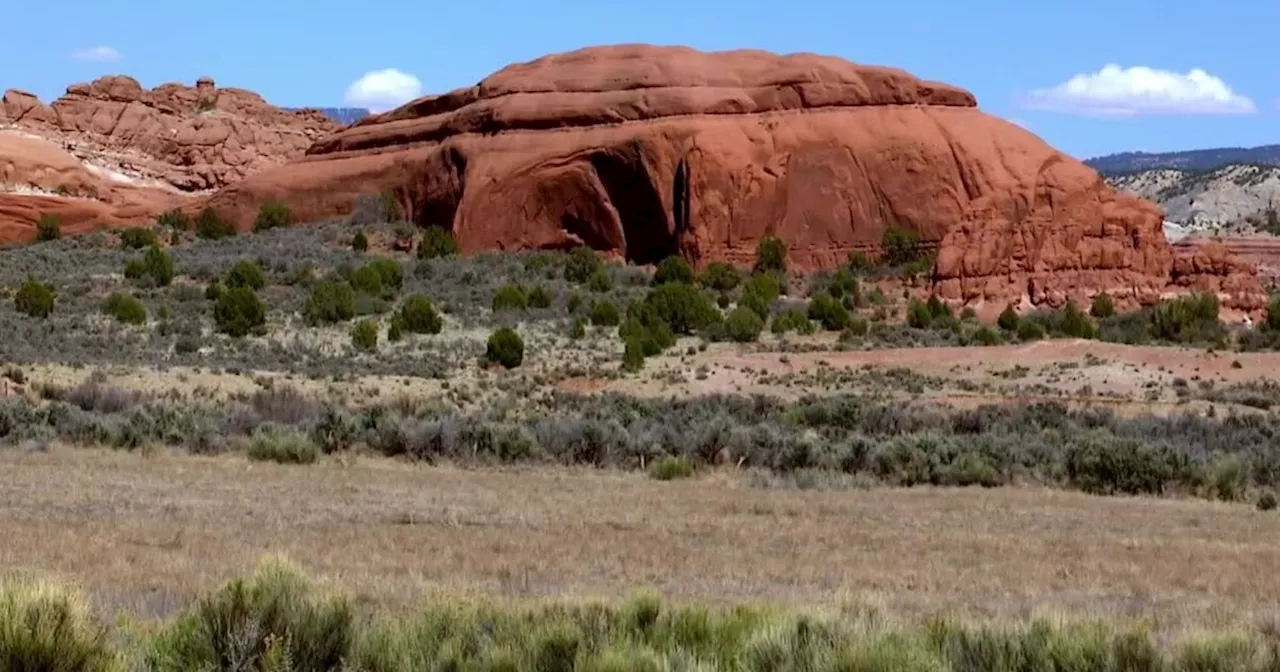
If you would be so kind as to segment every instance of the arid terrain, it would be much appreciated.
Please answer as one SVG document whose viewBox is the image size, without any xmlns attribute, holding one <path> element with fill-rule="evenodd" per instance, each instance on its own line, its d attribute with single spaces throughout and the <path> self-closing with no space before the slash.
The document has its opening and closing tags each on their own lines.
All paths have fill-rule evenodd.
<svg viewBox="0 0 1280 672">
<path fill-rule="evenodd" d="M 49 106 L 18 90 L 3 98 L 0 252 L 0 512 L 0 625 L 0 670 L 315 672 L 454 670 L 1191 671 L 1280 669 L 1280 334 L 1280 298 L 1269 295 L 1268 244 L 1165 238 L 1160 207 L 1114 186 L 1024 129 L 981 111 L 972 93 L 902 72 L 819 56 L 624 46 L 578 50 L 504 68 L 475 86 L 416 100 L 341 128 L 315 110 L 287 111 L 208 79 L 147 89 L 127 76 L 74 85 Z"/>
<path fill-rule="evenodd" d="M 1084 618 L 1150 619 L 1164 632 L 1251 624 L 1280 599 L 1280 583 L 1269 570 L 1280 558 L 1280 517 L 1247 506 L 1174 499 L 1107 498 L 1035 488 L 882 488 L 818 491 L 768 487 L 728 468 L 685 481 L 659 482 L 636 473 L 558 468 L 456 469 L 360 458 L 302 467 L 251 462 L 239 457 L 195 457 L 162 452 L 151 456 L 60 447 L 41 453 L 5 452 L 1 457 L 0 502 L 8 513 L 3 534 L 39 542 L 7 546 L 0 556 L 4 570 L 38 568 L 79 581 L 103 609 L 168 617 L 200 594 L 247 570 L 265 553 L 284 553 L 314 573 L 376 604 L 407 608 L 431 597 L 481 595 L 501 600 L 622 599 L 640 587 L 655 590 L 675 602 L 768 603 L 793 607 L 858 605 L 906 622 L 949 611 L 1010 623 L 1040 614 Z"/>
</svg>

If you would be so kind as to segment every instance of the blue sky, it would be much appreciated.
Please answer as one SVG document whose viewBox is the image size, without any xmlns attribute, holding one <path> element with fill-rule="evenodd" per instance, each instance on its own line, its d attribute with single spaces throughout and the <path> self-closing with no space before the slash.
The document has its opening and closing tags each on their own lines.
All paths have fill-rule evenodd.
<svg viewBox="0 0 1280 672">
<path fill-rule="evenodd" d="M 1055 146 L 1079 157 L 1126 150 L 1160 151 L 1218 146 L 1280 143 L 1280 57 L 1274 45 L 1280 22 L 1280 3 L 1275 0 L 911 0 L 860 2 L 853 0 L 650 0 L 630 3 L 565 0 L 540 3 L 499 0 L 442 3 L 425 0 L 223 0 L 208 2 L 64 0 L 58 3 L 13 2 L 0 29 L 0 88 L 25 88 L 49 102 L 70 84 L 110 73 L 131 74 L 148 87 L 210 75 L 221 85 L 250 88 L 280 106 L 341 105 L 348 94 L 385 105 L 416 90 L 435 93 L 472 84 L 504 64 L 593 44 L 640 42 L 687 45 L 708 50 L 749 47 L 781 52 L 807 51 L 840 56 L 856 62 L 900 66 L 920 76 L 972 89 L 984 110 L 1020 122 Z M 352 84 L 373 72 L 363 93 Z"/>
</svg>

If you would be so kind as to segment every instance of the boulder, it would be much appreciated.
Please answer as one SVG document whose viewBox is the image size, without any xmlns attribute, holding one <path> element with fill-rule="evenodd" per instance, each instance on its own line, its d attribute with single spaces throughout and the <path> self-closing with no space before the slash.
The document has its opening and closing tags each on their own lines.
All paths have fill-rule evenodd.
<svg viewBox="0 0 1280 672">
<path fill-rule="evenodd" d="M 718 259 L 747 266 L 761 238 L 776 235 L 786 241 L 793 266 L 808 270 L 834 267 L 856 251 L 875 257 L 888 227 L 910 229 L 938 256 L 933 282 L 942 297 L 968 303 L 1019 301 L 1051 305 L 1105 291 L 1123 300 L 1149 304 L 1175 283 L 1173 251 L 1163 235 L 1160 209 L 1134 196 L 1117 193 L 1092 170 L 1015 125 L 980 111 L 972 93 L 889 68 L 860 66 L 835 58 L 804 54 L 782 56 L 759 51 L 705 53 L 685 48 L 627 45 L 584 49 L 507 67 L 470 88 L 415 100 L 395 110 L 363 120 L 312 145 L 304 157 L 258 173 L 213 195 L 211 203 L 246 229 L 263 200 L 282 200 L 305 222 L 346 214 L 362 192 L 391 192 L 413 221 L 450 228 L 463 250 L 561 248 L 585 244 L 641 264 L 679 253 L 698 265 Z M 1260 287 L 1246 280 L 1217 286 L 1260 295 Z"/>
</svg>

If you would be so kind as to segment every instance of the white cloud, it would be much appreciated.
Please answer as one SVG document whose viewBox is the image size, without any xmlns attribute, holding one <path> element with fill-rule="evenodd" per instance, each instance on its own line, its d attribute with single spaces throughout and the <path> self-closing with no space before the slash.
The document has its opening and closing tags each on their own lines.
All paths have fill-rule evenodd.
<svg viewBox="0 0 1280 672">
<path fill-rule="evenodd" d="M 364 107 L 377 112 L 397 107 L 420 96 L 422 86 L 420 81 L 414 76 L 391 68 L 368 72 L 349 86 L 345 95 L 345 102 L 350 105 Z"/>
<path fill-rule="evenodd" d="M 97 46 L 92 48 L 83 49 L 73 52 L 72 57 L 74 60 L 85 61 L 106 62 L 111 61 L 118 61 L 122 59 L 121 54 L 114 48 L 107 46 Z"/>
<path fill-rule="evenodd" d="M 1256 105 L 1249 98 L 1236 94 L 1223 80 L 1198 68 L 1185 74 L 1142 66 L 1125 68 L 1111 63 L 1095 73 L 1076 75 L 1066 82 L 1055 87 L 1035 90 L 1024 96 L 1021 102 L 1028 109 L 1049 110 L 1094 116 L 1250 114 L 1256 112 Z"/>
</svg>

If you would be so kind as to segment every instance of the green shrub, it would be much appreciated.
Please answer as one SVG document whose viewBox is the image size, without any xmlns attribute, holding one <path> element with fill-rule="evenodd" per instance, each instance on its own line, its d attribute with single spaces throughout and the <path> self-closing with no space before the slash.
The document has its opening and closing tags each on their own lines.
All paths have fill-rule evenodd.
<svg viewBox="0 0 1280 672">
<path fill-rule="evenodd" d="M 183 231 L 190 227 L 189 217 L 179 208 L 174 208 L 160 214 L 155 221 L 158 227 L 171 229 L 175 231 Z"/>
<path fill-rule="evenodd" d="M 603 269 L 603 262 L 596 251 L 588 247 L 580 246 L 571 250 L 566 257 L 564 267 L 564 280 L 573 283 L 584 283 L 591 279 L 597 272 Z"/>
<path fill-rule="evenodd" d="M 594 272 L 587 282 L 587 286 L 590 291 L 598 293 L 605 293 L 611 291 L 614 286 L 612 278 L 605 268 L 601 267 Z"/>
<path fill-rule="evenodd" d="M 368 250 L 369 244 L 367 236 L 363 230 L 360 230 L 352 237 L 352 247 L 353 251 L 364 253 Z"/>
<path fill-rule="evenodd" d="M 582 296 L 576 293 L 572 293 L 568 298 L 566 304 L 567 310 L 571 313 L 577 313 L 584 303 Z"/>
<path fill-rule="evenodd" d="M 935 295 L 931 294 L 926 302 L 926 306 L 929 312 L 930 316 L 932 322 L 944 321 L 948 321 L 954 317 L 953 312 L 949 306 L 943 302 Z"/>
<path fill-rule="evenodd" d="M 1155 307 L 1151 314 L 1151 333 L 1156 339 L 1185 343 L 1203 342 L 1214 343 L 1221 342 L 1225 334 L 1219 319 L 1219 301 L 1215 294 L 1207 292 L 1195 292 L 1189 295 L 1162 301 Z"/>
<path fill-rule="evenodd" d="M 1278 505 L 1277 497 L 1272 491 L 1265 491 L 1259 497 L 1257 503 L 1257 509 L 1261 511 L 1271 511 L 1276 509 Z"/>
<path fill-rule="evenodd" d="M 749 292 L 745 292 L 739 300 L 738 305 L 753 311 L 763 320 L 768 319 L 771 313 L 771 306 L 770 302 L 757 293 Z"/>
<path fill-rule="evenodd" d="M 1015 312 L 1012 305 L 1008 305 L 1000 314 L 997 321 L 997 324 L 1001 330 L 1008 332 L 1017 332 L 1020 321 L 1019 315 Z"/>
<path fill-rule="evenodd" d="M 1000 344 L 1001 339 L 998 333 L 989 327 L 983 326 L 973 333 L 973 341 L 978 344 L 984 346 L 992 346 Z"/>
<path fill-rule="evenodd" d="M 278 228 L 288 228 L 294 225 L 294 215 L 288 207 L 281 203 L 272 201 L 262 205 L 255 220 L 253 229 L 256 233 Z"/>
<path fill-rule="evenodd" d="M 883 233 L 881 242 L 883 253 L 884 263 L 890 266 L 897 267 L 908 265 L 919 260 L 921 256 L 919 235 L 913 230 L 894 225 L 886 227 Z"/>
<path fill-rule="evenodd" d="M 52 313 L 55 302 L 55 295 L 51 288 L 30 276 L 16 293 L 14 299 L 16 311 L 32 317 L 46 318 Z"/>
<path fill-rule="evenodd" d="M 859 318 L 852 318 L 849 322 L 848 326 L 841 332 L 840 336 L 842 340 L 849 341 L 855 338 L 865 337 L 870 332 L 870 325 L 867 320 Z"/>
<path fill-rule="evenodd" d="M 125 249 L 131 249 L 135 250 L 159 245 L 159 241 L 155 231 L 151 229 L 138 227 L 126 229 L 120 232 L 119 237 L 121 247 Z"/>
<path fill-rule="evenodd" d="M 253 290 L 246 287 L 228 289 L 221 294 L 214 307 L 214 319 L 217 330 L 235 338 L 243 337 L 251 333 L 259 333 L 263 331 L 266 323 L 266 307 Z"/>
<path fill-rule="evenodd" d="M 493 363 L 499 364 L 508 369 L 518 367 L 523 363 L 524 355 L 524 343 L 518 334 L 510 328 L 504 327 L 494 332 L 488 339 L 486 350 L 486 359 Z"/>
<path fill-rule="evenodd" d="M 36 242 L 48 242 L 61 238 L 60 219 L 58 216 L 50 214 L 42 214 L 39 219 L 36 226 L 35 239 Z"/>
<path fill-rule="evenodd" d="M 731 340 L 742 343 L 757 341 L 764 325 L 763 320 L 753 311 L 748 308 L 739 306 L 729 313 L 725 321 L 726 333 Z"/>
<path fill-rule="evenodd" d="M 196 234 L 200 239 L 214 240 L 236 236 L 236 231 L 233 225 L 229 222 L 222 220 L 216 211 L 210 207 L 205 207 L 197 217 Z"/>
<path fill-rule="evenodd" d="M 732 291 L 740 284 L 741 280 L 739 273 L 732 265 L 724 262 L 713 262 L 704 269 L 699 280 L 704 288 L 724 292 Z"/>
<path fill-rule="evenodd" d="M 421 295 L 414 295 L 407 298 L 401 306 L 397 315 L 398 320 L 406 332 L 422 334 L 439 334 L 444 326 L 442 318 L 428 297 Z"/>
<path fill-rule="evenodd" d="M 207 284 L 204 294 L 205 299 L 209 301 L 217 301 L 225 290 L 223 286 L 219 281 L 215 280 Z"/>
<path fill-rule="evenodd" d="M 104 312 L 118 321 L 125 324 L 138 325 L 144 324 L 147 319 L 147 312 L 142 303 L 132 296 L 120 293 L 113 293 L 106 300 L 103 307 Z"/>
<path fill-rule="evenodd" d="M 257 263 L 249 261 L 240 261 L 235 264 L 228 273 L 224 285 L 229 288 L 247 287 L 256 291 L 262 289 L 266 284 L 265 278 L 261 268 Z"/>
<path fill-rule="evenodd" d="M 352 329 L 351 336 L 353 346 L 360 350 L 367 351 L 371 351 L 376 350 L 378 339 L 379 330 L 378 321 L 371 319 L 365 319 L 356 323 Z"/>
<path fill-rule="evenodd" d="M 1090 313 L 1094 318 L 1101 319 L 1109 318 L 1115 315 L 1115 311 L 1114 302 L 1111 296 L 1106 292 L 1102 292 L 1094 296 L 1090 309 Z"/>
<path fill-rule="evenodd" d="M 920 329 L 928 329 L 932 326 L 934 317 L 927 303 L 923 302 L 918 299 L 913 298 L 908 302 L 907 317 L 907 323 L 909 327 Z"/>
<path fill-rule="evenodd" d="M 789 310 L 774 317 L 771 326 L 772 333 L 779 334 L 793 331 L 805 335 L 814 333 L 817 329 L 806 313 L 798 310 Z"/>
<path fill-rule="evenodd" d="M 618 309 L 615 304 L 609 301 L 597 301 L 592 304 L 589 313 L 589 319 L 594 326 L 603 327 L 618 326 L 621 318 Z"/>
<path fill-rule="evenodd" d="M 553 302 L 553 295 L 546 289 L 540 285 L 535 287 L 528 293 L 528 302 L 530 307 L 537 309 L 543 309 L 550 308 Z"/>
<path fill-rule="evenodd" d="M 119 658 L 111 649 L 106 630 L 97 620 L 89 603 L 81 594 L 48 583 L 13 579 L 0 583 L 0 669 L 15 672 L 113 672 L 122 669 Z"/>
<path fill-rule="evenodd" d="M 624 353 L 622 363 L 622 370 L 629 372 L 636 372 L 642 369 L 644 364 L 646 346 L 644 341 L 641 337 L 627 338 L 624 345 Z"/>
<path fill-rule="evenodd" d="M 457 254 L 458 250 L 457 244 L 450 232 L 441 227 L 433 226 L 424 229 L 417 251 L 418 259 L 432 259 L 452 256 Z"/>
<path fill-rule="evenodd" d="M 384 287 L 382 276 L 378 269 L 368 263 L 348 273 L 348 281 L 353 289 L 370 297 L 383 297 Z"/>
<path fill-rule="evenodd" d="M 1272 294 L 1269 299 L 1264 322 L 1262 326 L 1265 331 L 1280 332 L 1280 294 Z"/>
<path fill-rule="evenodd" d="M 1086 436 L 1079 439 L 1067 449 L 1067 474 L 1070 482 L 1085 491 L 1096 494 L 1160 494 L 1175 474 L 1171 456 L 1164 451 L 1133 439 L 1115 438 L 1108 440 Z"/>
<path fill-rule="evenodd" d="M 839 302 L 828 294 L 821 293 L 812 297 L 809 304 L 807 314 L 809 319 L 818 322 L 828 331 L 841 331 L 850 325 L 850 314 Z"/>
<path fill-rule="evenodd" d="M 676 256 L 670 256 L 660 262 L 650 284 L 656 286 L 668 283 L 675 283 L 694 284 L 694 272 L 687 262 Z"/>
<path fill-rule="evenodd" d="M 378 275 L 382 289 L 387 295 L 394 296 L 403 288 L 404 274 L 403 268 L 398 261 L 386 258 L 378 258 L 365 263 L 364 268 L 370 269 Z"/>
<path fill-rule="evenodd" d="M 1039 323 L 1029 320 L 1024 320 L 1019 323 L 1017 330 L 1017 335 L 1020 340 L 1025 341 L 1033 341 L 1041 339 L 1045 337 L 1045 330 Z"/>
<path fill-rule="evenodd" d="M 648 468 L 648 473 L 651 478 L 662 481 L 667 481 L 679 479 L 686 479 L 692 477 L 694 473 L 694 464 L 688 456 L 665 456 L 652 462 Z M 751 317 L 756 317 L 753 313 Z"/>
<path fill-rule="evenodd" d="M 569 337 L 574 340 L 579 340 L 585 337 L 586 333 L 586 320 L 580 317 L 573 319 L 573 321 L 570 328 Z"/>
<path fill-rule="evenodd" d="M 675 336 L 669 324 L 662 319 L 652 305 L 646 302 L 632 302 L 627 308 L 626 317 L 618 331 L 620 338 L 627 344 L 636 343 L 644 357 L 656 355 L 675 344 Z"/>
<path fill-rule="evenodd" d="M 318 445 L 306 434 L 289 429 L 285 429 L 268 426 L 255 432 L 249 443 L 247 454 L 251 460 L 275 462 L 281 464 L 311 464 L 317 462 L 321 452 Z"/>
<path fill-rule="evenodd" d="M 1062 311 L 1059 328 L 1064 335 L 1077 338 L 1094 338 L 1096 334 L 1096 329 L 1093 324 L 1079 309 L 1073 300 L 1069 300 Z"/>
<path fill-rule="evenodd" d="M 645 303 L 652 307 L 656 315 L 676 334 L 691 334 L 718 321 L 721 314 L 706 295 L 691 285 L 672 283 L 653 288 L 645 298 Z"/>
<path fill-rule="evenodd" d="M 862 275 L 874 269 L 874 263 L 861 251 L 854 250 L 849 252 L 845 265 L 851 273 L 858 275 Z"/>
<path fill-rule="evenodd" d="M 755 295 L 761 298 L 766 304 L 770 304 L 782 294 L 782 286 L 778 278 L 771 275 L 756 273 L 746 279 L 742 292 L 743 296 L 750 295 Z"/>
<path fill-rule="evenodd" d="M 754 269 L 755 273 L 785 274 L 787 270 L 787 248 L 783 241 L 775 237 L 766 237 L 758 244 L 756 252 L 756 261 Z"/>
<path fill-rule="evenodd" d="M 842 299 L 849 295 L 852 301 L 855 297 L 861 303 L 861 283 L 857 275 L 845 266 L 840 266 L 831 276 L 815 275 L 811 280 L 810 294 L 815 294 L 824 291 L 837 299 Z"/>
<path fill-rule="evenodd" d="M 246 672 L 321 671 L 340 670 L 355 655 L 356 621 L 354 610 L 345 599 L 316 597 L 305 576 L 292 565 L 276 557 L 261 562 L 254 576 L 248 580 L 238 579 L 205 598 L 157 635 L 147 650 L 145 664 L 138 668 L 161 671 L 196 670 L 242 670 Z"/>
<path fill-rule="evenodd" d="M 355 317 L 355 292 L 348 283 L 341 281 L 325 281 L 314 284 L 303 310 L 304 317 L 313 325 L 326 324 L 346 321 Z"/>
<path fill-rule="evenodd" d="M 507 285 L 497 289 L 492 299 L 492 308 L 493 312 L 512 311 L 522 311 L 527 309 L 529 301 L 528 295 L 523 287 L 519 285 Z"/>
<path fill-rule="evenodd" d="M 125 263 L 124 273 L 125 277 L 132 280 L 149 280 L 154 286 L 161 287 L 170 285 L 176 274 L 175 265 L 172 258 L 158 246 L 151 246 L 141 259 L 135 259 Z"/>
</svg>

